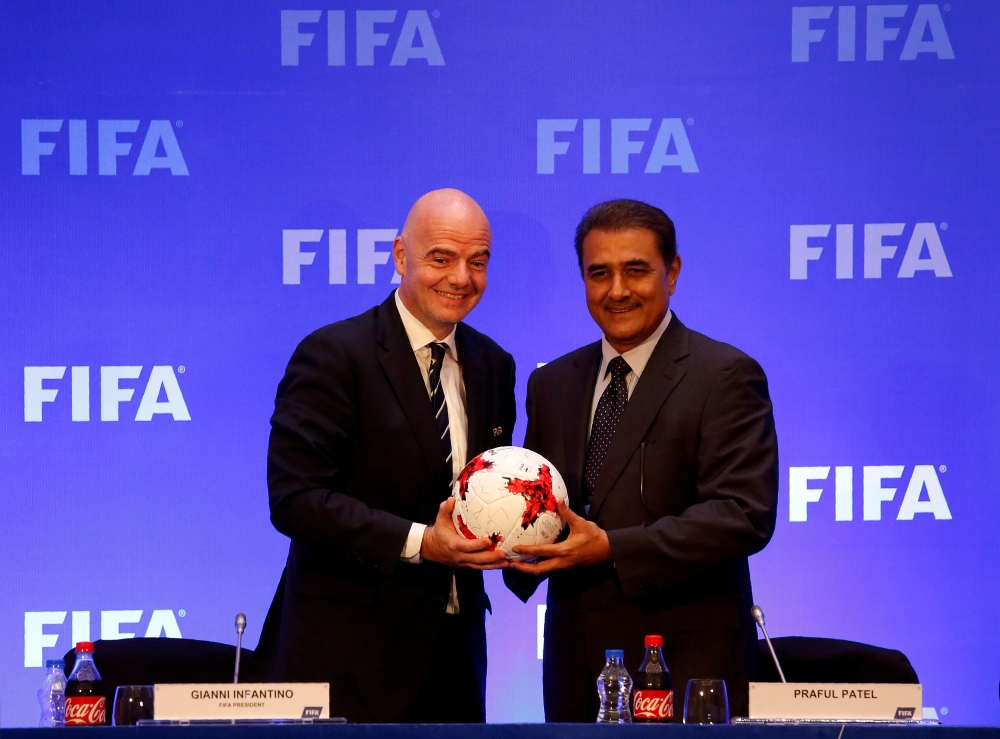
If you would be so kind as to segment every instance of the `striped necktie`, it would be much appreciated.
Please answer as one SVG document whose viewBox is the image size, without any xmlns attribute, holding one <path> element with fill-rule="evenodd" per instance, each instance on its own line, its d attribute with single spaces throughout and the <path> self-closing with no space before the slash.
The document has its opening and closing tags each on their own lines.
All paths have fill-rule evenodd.
<svg viewBox="0 0 1000 739">
<path fill-rule="evenodd" d="M 447 405 L 443 388 L 441 382 L 441 372 L 447 348 L 447 344 L 440 342 L 433 342 L 428 345 L 431 351 L 431 360 L 429 372 L 429 383 L 431 387 L 431 397 L 432 409 L 435 414 L 437 429 L 442 447 L 446 456 L 446 463 L 450 464 L 452 459 L 452 448 L 450 436 L 450 425 Z"/>
</svg>

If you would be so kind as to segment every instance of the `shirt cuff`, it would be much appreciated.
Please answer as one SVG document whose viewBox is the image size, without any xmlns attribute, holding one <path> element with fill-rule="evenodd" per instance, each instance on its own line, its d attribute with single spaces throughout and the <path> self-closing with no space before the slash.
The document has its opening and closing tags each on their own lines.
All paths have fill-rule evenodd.
<svg viewBox="0 0 1000 739">
<path fill-rule="evenodd" d="M 421 561 L 420 553 L 423 535 L 426 528 L 424 524 L 413 522 L 410 529 L 400 556 L 400 560 L 406 562 L 418 565 Z"/>
</svg>

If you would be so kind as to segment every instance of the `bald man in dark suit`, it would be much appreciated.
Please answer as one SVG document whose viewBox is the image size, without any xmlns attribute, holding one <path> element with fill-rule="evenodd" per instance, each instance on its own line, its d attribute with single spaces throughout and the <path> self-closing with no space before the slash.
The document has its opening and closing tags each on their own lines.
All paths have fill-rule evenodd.
<svg viewBox="0 0 1000 739">
<path fill-rule="evenodd" d="M 492 447 L 510 444 L 515 415 L 513 358 L 492 340 L 461 322 L 483 297 L 491 248 L 490 223 L 477 203 L 456 189 L 425 194 L 414 206 L 392 251 L 402 284 L 383 303 L 362 314 L 315 331 L 297 346 L 277 391 L 268 452 L 268 482 L 271 519 L 276 529 L 291 539 L 287 562 L 266 620 L 252 667 L 257 680 L 330 682 L 330 713 L 357 722 L 483 722 L 485 718 L 486 651 L 485 612 L 490 607 L 480 570 L 503 566 L 505 554 L 493 550 L 489 538 L 469 541 L 457 533 L 451 520 L 451 484 L 470 458 Z"/>
</svg>

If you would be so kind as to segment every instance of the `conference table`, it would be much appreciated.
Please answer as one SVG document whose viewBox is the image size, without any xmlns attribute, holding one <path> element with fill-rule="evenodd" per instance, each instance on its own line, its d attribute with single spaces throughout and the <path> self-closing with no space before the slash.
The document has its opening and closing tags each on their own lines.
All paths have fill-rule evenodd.
<svg viewBox="0 0 1000 739">
<path fill-rule="evenodd" d="M 954 727 L 929 724 L 894 725 L 862 724 L 786 725 L 735 725 L 713 726 L 672 724 L 660 725 L 532 724 L 465 724 L 453 725 L 357 724 L 255 725 L 96 727 L 83 729 L 87 739 L 244 739 L 655 739 L 820 739 L 1000 739 L 1000 727 Z M 66 739 L 78 729 L 8 729 L 3 731 L 3 739 Z"/>
</svg>

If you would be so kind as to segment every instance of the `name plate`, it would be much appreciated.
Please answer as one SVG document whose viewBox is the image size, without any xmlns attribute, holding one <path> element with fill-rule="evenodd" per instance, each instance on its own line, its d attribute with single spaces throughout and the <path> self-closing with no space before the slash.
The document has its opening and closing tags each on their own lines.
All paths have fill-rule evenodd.
<svg viewBox="0 0 1000 739">
<path fill-rule="evenodd" d="M 274 719 L 329 718 L 329 683 L 215 683 L 211 684 L 158 684 L 154 686 L 154 720 Z"/>
<path fill-rule="evenodd" d="M 749 718 L 754 719 L 774 719 L 917 720 L 922 719 L 922 684 L 772 683 L 749 683 Z"/>
</svg>

